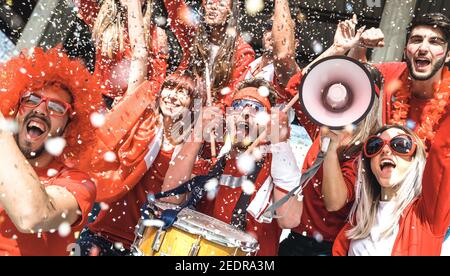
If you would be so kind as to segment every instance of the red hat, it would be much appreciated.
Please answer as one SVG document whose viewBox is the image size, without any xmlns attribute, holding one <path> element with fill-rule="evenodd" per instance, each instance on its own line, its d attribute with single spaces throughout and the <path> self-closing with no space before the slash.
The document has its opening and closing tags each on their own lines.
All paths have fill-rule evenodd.
<svg viewBox="0 0 450 276">
<path fill-rule="evenodd" d="M 260 94 L 262 93 L 259 93 L 258 88 L 251 90 L 245 88 L 254 88 L 252 87 L 245 87 L 243 88 L 238 90 L 233 94 L 232 101 L 241 100 L 252 100 L 256 101 L 260 103 L 265 107 L 267 112 L 269 113 L 272 107 L 272 106 L 268 97 L 265 97 Z"/>
<path fill-rule="evenodd" d="M 27 53 L 24 50 L 19 56 L 0 66 L 0 110 L 5 116 L 11 118 L 15 116 L 18 108 L 21 96 L 27 91 L 40 89 L 49 83 L 55 82 L 64 85 L 71 93 L 74 100 L 73 105 L 73 116 L 67 128 L 65 137 L 67 145 L 63 153 L 60 157 L 63 161 L 76 158 L 82 151 L 94 141 L 95 137 L 93 127 L 90 122 L 90 117 L 91 113 L 100 111 L 104 107 L 99 83 L 95 77 L 89 73 L 82 61 L 69 58 L 60 47 L 55 47 L 45 52 L 40 48 L 35 48 Z"/>
</svg>

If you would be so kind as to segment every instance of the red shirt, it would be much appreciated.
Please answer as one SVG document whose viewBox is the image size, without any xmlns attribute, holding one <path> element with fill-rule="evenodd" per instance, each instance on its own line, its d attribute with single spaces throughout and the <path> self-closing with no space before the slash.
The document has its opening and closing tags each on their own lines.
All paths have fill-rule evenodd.
<svg viewBox="0 0 450 276">
<path fill-rule="evenodd" d="M 392 256 L 425 256 L 430 255 L 439 256 L 441 253 L 442 246 L 446 232 L 450 223 L 450 123 L 450 117 L 448 117 L 441 125 L 430 151 L 423 177 L 422 193 L 421 196 L 411 203 L 404 212 L 399 222 L 399 229 L 392 252 Z M 349 223 L 342 229 L 333 246 L 333 255 L 338 255 L 342 256 L 347 255 L 351 241 L 346 237 L 345 232 L 352 228 Z"/>
<path fill-rule="evenodd" d="M 340 210 L 336 212 L 328 212 L 323 201 L 322 188 L 323 170 L 322 166 L 303 191 L 304 198 L 303 201 L 303 210 L 301 220 L 301 224 L 293 230 L 298 233 L 313 238 L 322 238 L 326 241 L 334 241 L 341 228 L 344 226 L 354 200 L 354 187 L 356 179 L 356 157 L 352 157 L 340 163 L 347 190 L 347 204 Z M 301 125 L 305 128 L 311 138 L 314 142 L 305 159 L 303 170 L 305 171 L 313 165 L 320 150 L 320 144 L 319 129 L 317 125 L 311 122 L 307 116 L 303 112 L 299 103 L 295 103 L 294 108 Z M 289 82 L 286 91 L 288 95 L 292 97 L 298 93 L 298 88 L 302 78 L 302 73 L 298 72 Z"/>
<path fill-rule="evenodd" d="M 212 200 L 204 199 L 199 204 L 197 209 L 201 212 L 224 222 L 230 224 L 233 212 L 242 192 L 241 187 L 236 188 L 232 188 L 224 186 L 220 186 L 216 197 Z M 260 256 L 276 256 L 278 252 L 279 240 L 282 231 L 275 219 L 271 224 L 257 222 L 251 215 L 247 214 L 247 223 L 246 232 L 252 235 L 258 240 L 260 248 L 257 255 Z M 256 180 L 255 187 L 255 191 L 251 199 L 253 200 L 257 192 L 261 187 L 270 175 L 271 161 L 270 155 L 267 155 L 265 164 L 264 164 Z M 224 174 L 237 177 L 241 177 L 242 175 L 236 167 L 236 159 L 231 159 L 227 161 Z M 195 167 L 201 166 L 203 167 L 202 174 L 207 173 L 205 163 L 199 162 Z M 200 174 L 200 170 L 196 170 L 194 174 Z"/>
<path fill-rule="evenodd" d="M 357 158 L 354 157 L 340 163 L 341 169 L 347 189 L 347 204 L 340 210 L 336 212 L 331 212 L 327 211 L 323 198 L 322 191 L 323 167 L 322 166 L 303 191 L 303 210 L 301 220 L 301 224 L 293 230 L 298 233 L 313 238 L 322 238 L 326 241 L 333 242 L 339 232 L 345 224 L 353 203 L 355 194 L 354 187 L 356 181 L 357 163 Z M 320 149 L 320 140 L 318 137 L 314 142 L 305 159 L 304 166 L 304 172 L 313 165 L 318 153 Z"/>
<path fill-rule="evenodd" d="M 113 243 L 118 242 L 122 243 L 126 249 L 130 249 L 135 237 L 134 231 L 140 217 L 140 209 L 147 201 L 147 195 L 151 193 L 155 194 L 160 192 L 167 171 L 172 157 L 173 151 L 166 152 L 161 150 L 155 160 L 152 166 L 135 187 L 120 199 L 114 202 L 108 203 L 109 209 L 100 212 L 95 222 L 89 225 L 89 229 L 93 232 L 99 234 Z"/>
<path fill-rule="evenodd" d="M 383 105 L 383 121 L 389 123 L 392 115 L 392 106 L 395 100 L 395 96 L 399 86 L 403 86 L 407 85 L 406 81 L 409 76 L 408 68 L 406 63 L 392 62 L 393 63 L 374 64 L 383 75 L 385 79 Z M 410 107 L 408 115 L 408 119 L 415 123 L 415 131 L 419 127 L 422 121 L 422 114 L 424 109 L 431 99 L 420 99 L 412 96 L 409 103 Z M 445 67 L 442 74 L 442 81 L 440 89 L 450 92 L 449 88 L 450 82 L 450 71 Z M 447 105 L 447 114 L 444 115 L 435 126 L 433 130 L 437 130 L 441 122 L 443 122 L 448 114 L 449 109 L 449 105 Z M 426 144 L 428 150 L 432 144 L 428 140 Z"/>
<path fill-rule="evenodd" d="M 94 202 L 96 194 L 95 185 L 89 179 L 88 175 L 77 170 L 69 169 L 61 164 L 55 162 L 45 169 L 34 168 L 44 186 L 58 186 L 63 187 L 69 191 L 75 198 L 79 206 L 81 213 L 81 217 L 72 227 L 72 232 L 66 237 L 61 237 L 58 232 L 52 233 L 47 232 L 40 235 L 36 234 L 24 234 L 19 232 L 4 210 L 0 207 L 0 256 L 4 255 L 8 256 L 25 255 L 37 256 L 38 255 L 49 256 L 70 255 L 67 249 L 69 245 L 75 243 L 74 232 L 79 231 L 86 224 Z M 48 177 L 47 174 L 48 169 L 56 169 L 59 173 L 53 177 Z"/>
</svg>

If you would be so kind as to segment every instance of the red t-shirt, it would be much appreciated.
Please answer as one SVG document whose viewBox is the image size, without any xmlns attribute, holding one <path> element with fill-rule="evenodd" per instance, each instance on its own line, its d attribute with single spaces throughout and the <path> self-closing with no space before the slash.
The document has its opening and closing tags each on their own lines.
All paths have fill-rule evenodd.
<svg viewBox="0 0 450 276">
<path fill-rule="evenodd" d="M 134 231 L 140 217 L 140 209 L 147 201 L 147 195 L 151 193 L 155 194 L 160 192 L 167 171 L 172 158 L 173 150 L 166 152 L 161 150 L 150 169 L 146 173 L 137 185 L 122 198 L 113 203 L 109 203 L 109 209 L 100 212 L 95 222 L 89 225 L 89 229 L 93 232 L 99 234 L 103 237 L 114 243 L 118 242 L 122 243 L 125 248 L 130 249 L 135 237 Z"/>
<path fill-rule="evenodd" d="M 216 196 L 213 200 L 203 199 L 199 204 L 197 209 L 201 212 L 224 222 L 230 224 L 233 212 L 242 192 L 241 187 L 236 188 L 232 188 L 224 186 L 220 186 Z M 276 256 L 278 251 L 279 239 L 282 231 L 275 219 L 271 224 L 257 222 L 252 216 L 248 214 L 246 232 L 256 238 L 259 243 L 260 249 L 257 254 L 259 256 Z M 270 175 L 271 161 L 270 157 L 267 157 L 266 162 L 260 172 L 256 180 L 255 187 L 255 191 L 251 199 L 252 201 L 258 191 Z M 242 175 L 236 167 L 236 159 L 231 159 L 227 161 L 224 174 L 236 177 L 241 177 Z M 201 162 L 196 165 L 200 164 L 206 169 L 205 163 Z M 199 174 L 199 169 L 194 173 Z M 208 172 L 202 171 L 203 175 Z"/>
<path fill-rule="evenodd" d="M 322 166 L 303 191 L 303 210 L 301 219 L 301 223 L 294 231 L 305 236 L 318 239 L 322 238 L 325 241 L 333 242 L 339 232 L 345 224 L 353 203 L 355 195 L 354 186 L 356 181 L 357 161 L 356 156 L 340 163 L 341 169 L 347 188 L 347 196 L 348 194 L 347 204 L 340 210 L 336 212 L 328 212 L 325 206 L 322 193 L 323 166 Z M 316 159 L 317 154 L 320 149 L 320 139 L 316 139 L 306 157 L 304 164 L 304 171 L 311 167 Z"/>
<path fill-rule="evenodd" d="M 24 234 L 19 232 L 4 210 L 0 207 L 0 256 L 15 256 L 20 255 L 43 256 L 52 256 L 69 255 L 68 245 L 75 243 L 74 232 L 79 231 L 86 224 L 96 196 L 96 191 L 94 183 L 90 180 L 88 175 L 76 170 L 70 169 L 55 161 L 47 168 L 44 169 L 34 168 L 44 186 L 58 186 L 63 187 L 69 191 L 75 198 L 79 206 L 81 213 L 81 217 L 72 227 L 72 232 L 66 237 L 61 237 L 58 232 L 52 233 L 47 232 L 40 234 Z M 47 173 L 49 169 L 54 169 L 59 172 L 55 177 L 48 177 Z"/>
</svg>

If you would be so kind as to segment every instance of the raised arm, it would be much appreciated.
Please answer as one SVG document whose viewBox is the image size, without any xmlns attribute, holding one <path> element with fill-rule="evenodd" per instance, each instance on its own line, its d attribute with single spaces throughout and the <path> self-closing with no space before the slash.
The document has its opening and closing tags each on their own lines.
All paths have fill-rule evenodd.
<svg viewBox="0 0 450 276">
<path fill-rule="evenodd" d="M 52 229 L 57 229 L 64 221 L 72 225 L 79 219 L 79 206 L 74 195 L 64 188 L 56 186 L 49 186 L 45 188 L 41 183 L 36 172 L 20 151 L 11 133 L 5 130 L 0 130 L 0 166 L 1 170 L 0 177 L 0 204 L 5 210 L 11 220 L 19 231 L 23 233 L 36 233 L 39 231 L 49 231 Z M 0 124 L 3 124 L 4 117 L 0 112 Z"/>
<path fill-rule="evenodd" d="M 272 33 L 273 41 L 273 48 L 275 71 L 278 80 L 283 87 L 286 87 L 289 81 L 300 69 L 295 60 L 296 55 L 295 34 L 295 23 L 291 16 L 289 5 L 287 0 L 275 0 L 275 7 Z"/>
<path fill-rule="evenodd" d="M 148 69 L 148 65 L 147 63 L 149 54 L 148 53 L 149 50 L 145 42 L 144 25 L 144 21 L 142 13 L 142 9 L 140 1 L 121 0 L 122 5 L 127 5 L 128 31 L 130 39 L 131 50 L 132 54 L 131 55 L 130 72 L 129 76 L 127 94 L 132 92 L 141 84 L 146 80 Z"/>
<path fill-rule="evenodd" d="M 328 151 L 324 159 L 323 167 L 322 193 L 326 209 L 330 212 L 336 212 L 342 209 L 349 202 L 353 200 L 354 192 L 354 184 L 356 176 L 356 170 L 354 166 L 353 159 L 341 165 L 339 158 L 338 149 L 342 146 L 342 142 L 349 134 L 344 131 L 338 134 L 325 130 L 321 130 L 321 137 L 329 137 L 331 141 Z"/>
<path fill-rule="evenodd" d="M 180 70 L 184 70 L 188 68 L 191 54 L 190 48 L 196 31 L 196 27 L 193 21 L 195 17 L 192 11 L 186 4 L 184 0 L 164 0 L 164 4 L 166 8 L 168 15 L 169 20 L 168 22 L 178 41 L 180 45 L 183 50 L 183 55 L 178 68 Z"/>
<path fill-rule="evenodd" d="M 450 223 L 450 138 L 450 117 L 447 117 L 445 121 L 441 124 L 429 154 L 426 167 L 424 173 L 422 183 L 422 195 L 419 202 L 419 209 L 423 211 L 433 233 L 437 236 L 441 236 L 445 234 Z"/>
</svg>

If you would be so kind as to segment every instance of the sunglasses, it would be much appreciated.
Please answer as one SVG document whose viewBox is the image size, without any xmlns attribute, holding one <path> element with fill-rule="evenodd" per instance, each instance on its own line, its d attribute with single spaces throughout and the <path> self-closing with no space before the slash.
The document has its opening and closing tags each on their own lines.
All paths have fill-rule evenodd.
<svg viewBox="0 0 450 276">
<path fill-rule="evenodd" d="M 266 110 L 265 106 L 257 102 L 256 101 L 243 99 L 244 100 L 237 100 L 232 102 L 231 107 L 235 110 L 239 111 L 243 110 L 248 107 L 249 107 L 257 111 L 257 112 L 261 112 L 266 111 Z"/>
<path fill-rule="evenodd" d="M 70 104 L 51 98 L 31 92 L 30 93 L 26 93 L 21 99 L 21 105 L 31 108 L 34 108 L 38 106 L 43 102 L 47 103 L 46 104 L 47 109 L 51 116 L 52 115 L 59 116 L 59 117 L 63 116 L 69 112 L 72 108 Z"/>
<path fill-rule="evenodd" d="M 385 145 L 388 145 L 393 152 L 397 155 L 402 156 L 409 157 L 414 156 L 417 144 L 414 141 L 413 137 L 407 134 L 402 134 L 395 137 L 390 140 L 385 140 L 377 136 L 370 136 L 364 146 L 364 153 L 366 157 L 371 158 L 375 157 L 381 152 Z"/>
</svg>

